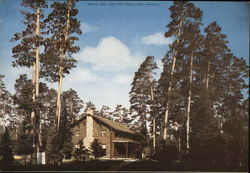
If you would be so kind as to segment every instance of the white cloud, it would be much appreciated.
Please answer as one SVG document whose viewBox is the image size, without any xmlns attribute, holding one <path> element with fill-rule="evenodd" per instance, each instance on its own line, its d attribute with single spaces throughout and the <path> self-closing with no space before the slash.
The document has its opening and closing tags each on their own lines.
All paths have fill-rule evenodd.
<svg viewBox="0 0 250 173">
<path fill-rule="evenodd" d="M 145 36 L 141 38 L 141 42 L 146 45 L 168 45 L 172 43 L 173 42 L 173 38 L 165 38 L 163 33 L 159 32 L 153 34 L 146 36 Z"/>
<path fill-rule="evenodd" d="M 131 53 L 128 47 L 118 39 L 114 37 L 106 37 L 101 40 L 96 47 L 92 47 L 88 46 L 83 49 L 79 54 L 78 56 L 80 61 L 84 62 L 85 63 L 90 63 L 92 67 L 92 69 L 96 70 L 109 71 L 119 71 L 132 67 L 137 67 L 141 61 L 139 59 L 145 56 L 139 54 L 139 53 L 135 54 L 131 54 Z"/>
<path fill-rule="evenodd" d="M 84 69 L 83 67 L 79 67 L 77 68 L 72 70 L 70 74 L 66 76 L 64 81 L 65 89 L 74 88 L 80 88 L 84 85 L 90 85 L 88 84 L 95 85 L 97 83 L 104 81 L 104 78 L 101 77 L 95 73 L 87 69 Z"/>
<path fill-rule="evenodd" d="M 69 89 L 72 88 L 77 91 L 77 92 L 79 96 L 84 102 L 89 101 L 93 102 L 96 106 L 99 110 L 100 109 L 102 105 L 107 105 L 111 107 L 113 109 L 115 108 L 116 104 L 121 104 L 127 107 L 128 107 L 128 103 L 129 97 L 128 95 L 130 88 L 129 80 L 127 79 L 130 77 L 123 74 L 115 76 L 111 79 L 109 77 L 105 77 L 101 75 L 96 75 L 98 74 L 94 71 L 88 70 L 84 70 L 83 68 L 79 67 L 76 71 L 72 71 L 71 75 L 66 76 L 63 82 L 63 89 L 64 91 Z M 57 88 L 57 84 L 55 82 L 54 86 L 50 85 L 50 87 Z"/>
<path fill-rule="evenodd" d="M 86 23 L 82 23 L 81 25 L 81 29 L 83 33 L 85 33 L 95 31 L 99 29 L 98 27 L 90 25 Z"/>
<path fill-rule="evenodd" d="M 163 71 L 163 64 L 161 60 L 157 60 L 156 63 L 159 70 L 159 71 Z"/>
<path fill-rule="evenodd" d="M 122 75 L 118 75 L 113 78 L 114 83 L 119 84 L 131 84 L 132 80 L 132 76 L 128 75 L 126 75 L 120 74 Z"/>
</svg>

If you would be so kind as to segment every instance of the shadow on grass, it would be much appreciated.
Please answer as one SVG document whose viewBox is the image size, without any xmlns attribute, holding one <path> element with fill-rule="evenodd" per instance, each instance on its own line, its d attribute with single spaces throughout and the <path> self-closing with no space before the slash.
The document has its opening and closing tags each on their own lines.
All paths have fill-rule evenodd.
<svg viewBox="0 0 250 173">
<path fill-rule="evenodd" d="M 215 172 L 213 171 L 219 172 L 223 171 L 224 172 L 247 172 L 249 168 L 235 168 L 231 167 L 231 168 L 207 166 L 203 164 L 199 163 L 190 163 L 183 161 L 163 162 L 151 160 L 140 160 L 132 162 L 125 164 L 123 164 L 128 162 L 121 160 L 91 160 L 93 161 L 80 162 L 76 162 L 64 163 L 60 166 L 50 165 L 12 165 L 11 167 L 1 170 L 12 171 L 107 171 L 116 165 L 125 165 L 120 167 L 117 171 L 202 171 Z"/>
<path fill-rule="evenodd" d="M 7 168 L 2 168 L 2 170 L 11 171 L 101 171 L 106 170 L 113 166 L 115 164 L 119 164 L 123 162 L 124 161 L 112 160 L 91 160 L 93 161 L 80 162 L 76 162 L 76 161 L 68 163 L 63 163 L 63 164 L 59 166 L 55 165 L 12 165 L 11 167 Z"/>
<path fill-rule="evenodd" d="M 213 166 L 205 165 L 201 163 L 193 163 L 182 161 L 164 162 L 149 160 L 141 160 L 139 161 L 129 163 L 131 164 L 126 165 L 119 170 L 122 171 L 202 171 L 215 172 L 213 171 L 220 172 L 247 172 L 248 169 L 245 167 L 246 168 L 242 168 L 232 167 L 228 168 L 220 166 Z"/>
</svg>

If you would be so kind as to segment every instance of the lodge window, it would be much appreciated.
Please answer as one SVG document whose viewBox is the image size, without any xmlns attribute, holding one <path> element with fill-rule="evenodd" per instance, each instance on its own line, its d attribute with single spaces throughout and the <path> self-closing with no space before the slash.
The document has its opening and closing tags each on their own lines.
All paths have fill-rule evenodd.
<svg viewBox="0 0 250 173">
<path fill-rule="evenodd" d="M 101 132 L 101 136 L 104 137 L 106 137 L 106 130 L 102 130 Z"/>
<path fill-rule="evenodd" d="M 80 134 L 79 130 L 77 130 L 75 134 L 75 136 L 79 136 Z"/>
<path fill-rule="evenodd" d="M 102 148 L 105 149 L 107 149 L 106 144 L 102 144 Z"/>
</svg>

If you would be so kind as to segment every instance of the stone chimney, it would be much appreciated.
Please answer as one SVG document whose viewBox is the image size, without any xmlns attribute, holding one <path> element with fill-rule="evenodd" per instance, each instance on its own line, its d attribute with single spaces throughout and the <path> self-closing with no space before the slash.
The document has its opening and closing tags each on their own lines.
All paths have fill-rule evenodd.
<svg viewBox="0 0 250 173">
<path fill-rule="evenodd" d="M 87 113 L 86 118 L 86 137 L 84 139 L 84 144 L 85 148 L 90 149 L 90 146 L 93 140 L 94 140 L 93 133 L 93 110 L 89 108 L 88 110 L 87 108 L 86 115 Z"/>
</svg>

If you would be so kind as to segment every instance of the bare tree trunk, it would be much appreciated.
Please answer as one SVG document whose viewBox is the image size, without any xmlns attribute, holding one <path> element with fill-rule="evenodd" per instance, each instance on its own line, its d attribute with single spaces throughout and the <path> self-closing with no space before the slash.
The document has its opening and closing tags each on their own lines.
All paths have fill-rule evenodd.
<svg viewBox="0 0 250 173">
<path fill-rule="evenodd" d="M 154 115 L 153 122 L 153 148 L 157 147 L 156 146 L 156 128 L 155 117 Z M 151 97 L 152 103 L 154 99 L 153 86 L 152 85 L 154 84 L 151 84 L 151 89 L 150 87 L 151 91 Z"/>
<path fill-rule="evenodd" d="M 1 121 L 3 128 L 3 132 L 7 131 L 6 130 L 4 118 L 4 116 L 0 119 L 2 122 Z M 6 108 L 6 104 L 5 106 L 6 103 L 4 101 L 4 108 L 3 115 L 5 114 Z M 1 92 L 0 94 L 1 96 Z"/>
<path fill-rule="evenodd" d="M 153 119 L 153 148 L 157 147 L 156 146 L 156 127 L 155 116 Z"/>
<path fill-rule="evenodd" d="M 6 130 L 5 124 L 3 124 L 3 132 L 7 131 Z"/>
<path fill-rule="evenodd" d="M 56 111 L 57 123 L 57 129 L 59 132 L 60 125 L 61 109 L 61 100 L 62 86 L 63 72 L 63 68 L 61 65 L 59 68 L 59 77 L 58 88 L 57 93 L 58 91 L 57 98 L 57 107 Z"/>
<path fill-rule="evenodd" d="M 61 99 L 62 87 L 63 73 L 64 69 L 63 64 L 62 65 L 64 58 L 65 60 L 65 55 L 64 51 L 60 48 L 60 59 L 59 76 L 58 88 L 57 103 L 56 116 L 57 122 L 57 126 L 58 136 L 59 134 L 60 123 L 61 115 Z M 69 40 L 68 39 L 68 33 L 70 25 L 70 13 L 72 4 L 72 0 L 68 0 L 68 4 L 67 17 L 66 29 L 64 35 L 65 41 Z"/>
<path fill-rule="evenodd" d="M 210 76 L 209 72 L 210 74 L 210 65 L 211 61 L 209 59 L 208 64 L 207 72 L 206 81 L 206 88 L 208 91 L 209 84 L 209 80 Z"/>
<path fill-rule="evenodd" d="M 192 85 L 193 71 L 193 53 L 191 56 L 190 63 L 190 67 L 189 82 L 189 94 L 188 98 L 187 113 L 187 117 L 186 128 L 187 132 L 186 141 L 187 139 L 186 144 L 186 152 L 188 155 L 190 147 L 189 141 L 190 135 L 190 113 L 192 93 L 191 89 Z"/>
<path fill-rule="evenodd" d="M 178 150 L 180 153 L 181 149 L 181 138 L 178 138 Z"/>
<path fill-rule="evenodd" d="M 164 119 L 164 124 L 163 139 L 166 140 L 167 138 L 167 127 L 169 112 L 169 107 L 170 93 L 172 89 L 172 76 L 173 76 L 176 64 L 176 60 L 177 52 L 176 50 L 174 53 L 172 66 L 170 74 L 170 79 L 169 86 L 167 92 L 167 98 L 166 109 Z M 183 21 L 182 18 L 180 21 L 179 28 L 177 36 L 177 46 L 179 43 L 179 38 L 181 33 L 181 29 Z"/>
<path fill-rule="evenodd" d="M 40 64 L 39 47 L 40 42 L 39 44 L 36 45 L 36 55 L 35 72 L 35 101 L 37 102 L 39 98 L 39 76 Z M 35 128 L 37 138 L 36 147 L 36 152 L 39 153 L 40 149 L 40 114 L 39 109 L 36 104 L 36 111 L 35 115 L 36 117 Z M 40 7 L 37 7 L 36 12 L 36 32 L 36 36 L 40 36 Z"/>
<path fill-rule="evenodd" d="M 36 74 L 35 76 L 36 72 L 36 64 L 34 61 L 32 69 L 32 86 L 33 84 L 32 91 L 32 100 L 34 104 L 35 102 L 35 98 L 36 94 L 35 89 Z M 33 142 L 33 147 L 35 147 L 34 139 L 35 125 L 35 113 L 34 108 L 31 113 L 31 133 L 33 137 L 32 136 L 33 140 L 32 138 Z"/>
<path fill-rule="evenodd" d="M 32 142 L 32 146 L 34 149 L 36 145 L 35 144 L 35 110 L 33 109 L 31 113 L 31 128 Z M 32 91 L 32 100 L 34 104 L 35 102 L 35 98 L 36 94 L 35 89 L 36 74 L 35 76 L 36 72 L 36 64 L 34 61 L 32 69 L 32 86 L 33 84 Z M 34 158 L 33 155 L 31 155 L 31 164 L 33 164 L 33 161 L 35 161 L 36 164 L 36 157 L 35 160 L 32 159 Z"/>
<path fill-rule="evenodd" d="M 241 169 L 243 162 L 244 164 L 244 145 L 245 141 L 245 137 L 243 134 L 242 139 L 241 150 L 239 162 L 239 166 Z"/>
</svg>

